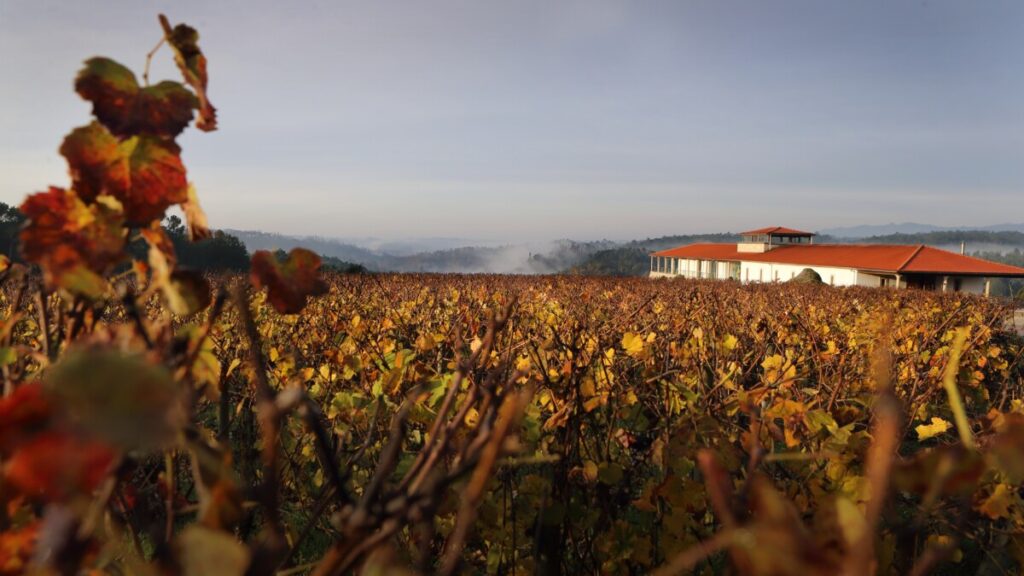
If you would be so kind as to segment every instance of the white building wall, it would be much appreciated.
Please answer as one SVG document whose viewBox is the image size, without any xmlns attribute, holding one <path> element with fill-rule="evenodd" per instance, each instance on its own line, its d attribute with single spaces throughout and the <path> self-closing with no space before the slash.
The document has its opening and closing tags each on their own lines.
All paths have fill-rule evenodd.
<svg viewBox="0 0 1024 576">
<path fill-rule="evenodd" d="M 986 279 L 982 277 L 963 277 L 949 276 L 946 285 L 946 292 L 963 292 L 977 294 L 985 294 L 985 289 Z M 942 291 L 942 277 L 940 276 L 937 281 L 936 290 Z M 957 290 L 957 284 L 959 284 L 959 288 Z"/>
<path fill-rule="evenodd" d="M 792 279 L 808 267 L 818 273 L 824 283 L 834 286 L 895 287 L 895 276 L 890 274 L 875 274 L 848 268 L 821 266 L 815 266 L 743 261 L 740 265 L 739 278 L 740 282 L 784 282 Z M 648 274 L 652 278 L 697 278 L 726 280 L 730 278 L 730 269 L 734 263 L 726 261 L 716 261 L 688 259 L 672 259 L 666 258 L 660 261 L 655 259 L 655 269 Z M 985 294 L 986 278 L 948 276 L 946 283 L 946 292 L 963 292 L 977 294 Z M 935 290 L 942 291 L 942 276 L 937 276 Z M 908 288 L 906 277 L 900 277 L 899 288 Z"/>
<path fill-rule="evenodd" d="M 857 270 L 847 268 L 770 263 L 766 262 L 745 262 L 741 263 L 740 279 L 745 282 L 772 282 L 777 281 L 782 282 L 787 281 L 800 274 L 804 269 L 809 268 L 818 273 L 824 283 L 836 286 L 850 286 L 857 285 L 858 279 Z"/>
</svg>

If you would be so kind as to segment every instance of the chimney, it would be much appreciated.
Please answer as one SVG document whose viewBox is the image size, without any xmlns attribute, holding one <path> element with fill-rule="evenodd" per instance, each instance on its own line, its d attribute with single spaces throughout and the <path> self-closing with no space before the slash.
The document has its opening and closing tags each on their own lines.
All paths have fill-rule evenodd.
<svg viewBox="0 0 1024 576">
<path fill-rule="evenodd" d="M 960 253 L 961 255 L 965 255 L 965 241 L 963 241 L 961 242 Z"/>
</svg>

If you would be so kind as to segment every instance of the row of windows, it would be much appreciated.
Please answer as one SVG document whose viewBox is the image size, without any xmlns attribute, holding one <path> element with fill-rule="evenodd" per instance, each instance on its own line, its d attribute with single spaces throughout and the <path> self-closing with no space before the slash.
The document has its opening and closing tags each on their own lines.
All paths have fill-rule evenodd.
<svg viewBox="0 0 1024 576">
<path fill-rule="evenodd" d="M 781 244 L 810 244 L 813 237 L 805 236 L 762 235 L 746 235 L 742 237 L 742 242 L 746 243 Z"/>
</svg>

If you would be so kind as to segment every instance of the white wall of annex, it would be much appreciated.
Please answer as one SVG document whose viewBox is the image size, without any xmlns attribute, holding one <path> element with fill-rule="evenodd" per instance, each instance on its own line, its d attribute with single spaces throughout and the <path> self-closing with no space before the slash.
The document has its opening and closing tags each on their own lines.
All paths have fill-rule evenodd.
<svg viewBox="0 0 1024 576">
<path fill-rule="evenodd" d="M 798 275 L 806 268 L 810 268 L 820 275 L 824 283 L 836 286 L 850 286 L 857 285 L 858 277 L 856 270 L 847 268 L 770 263 L 764 262 L 751 262 L 743 261 L 741 265 L 741 280 L 745 282 L 760 282 L 787 281 Z"/>
</svg>

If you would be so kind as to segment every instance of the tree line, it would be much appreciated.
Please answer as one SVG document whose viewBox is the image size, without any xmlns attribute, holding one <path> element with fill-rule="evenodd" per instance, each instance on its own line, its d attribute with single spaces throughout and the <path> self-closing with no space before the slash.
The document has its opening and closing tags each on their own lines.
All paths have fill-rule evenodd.
<svg viewBox="0 0 1024 576">
<path fill-rule="evenodd" d="M 172 215 L 165 219 L 162 225 L 173 244 L 180 266 L 201 272 L 248 271 L 250 266 L 250 255 L 244 243 L 234 235 L 221 231 L 214 231 L 209 238 L 198 241 L 189 240 L 186 226 L 178 216 Z M 0 202 L 0 253 L 15 261 L 21 261 L 19 242 L 19 235 L 25 221 L 25 215 L 16 207 Z M 323 267 L 345 273 L 360 273 L 368 271 L 364 266 L 329 257 L 323 259 Z M 141 253 L 140 259 L 145 260 L 144 255 L 147 248 L 145 242 L 139 240 L 132 245 L 130 250 Z M 283 252 L 279 250 L 278 258 L 283 258 Z"/>
</svg>

